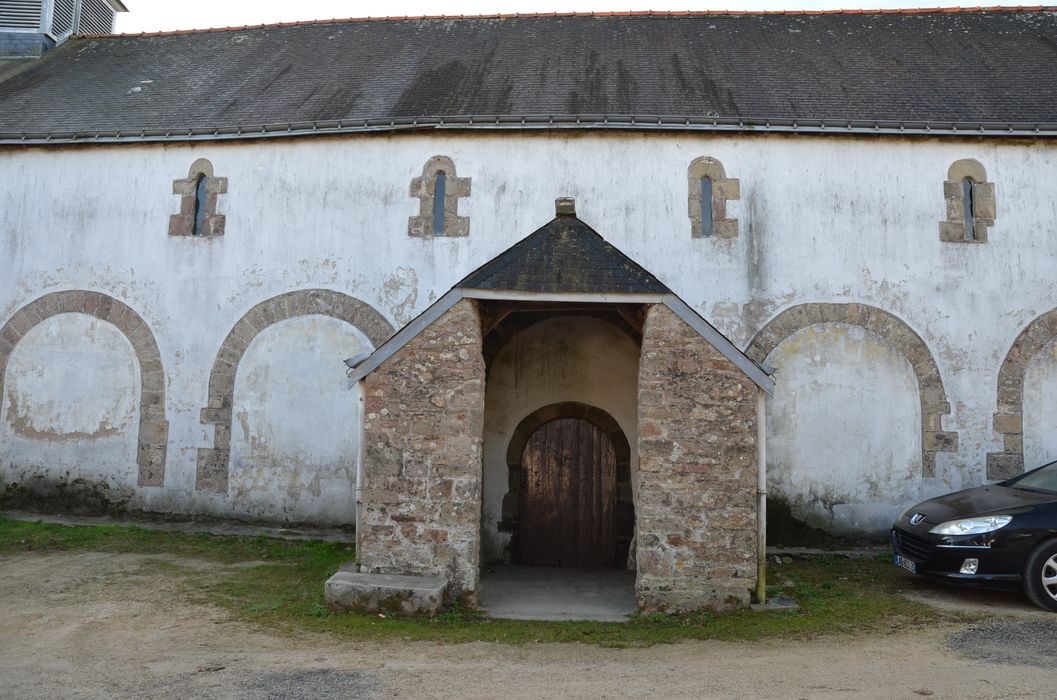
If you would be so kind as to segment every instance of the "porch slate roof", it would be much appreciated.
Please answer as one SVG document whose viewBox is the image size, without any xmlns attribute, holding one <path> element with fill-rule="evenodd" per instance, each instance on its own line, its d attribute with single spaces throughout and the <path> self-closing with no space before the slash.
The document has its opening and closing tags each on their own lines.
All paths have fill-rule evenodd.
<svg viewBox="0 0 1057 700">
<path fill-rule="evenodd" d="M 546 293 L 671 293 L 670 289 L 574 215 L 560 215 L 469 275 L 457 284 L 458 288 Z"/>
</svg>

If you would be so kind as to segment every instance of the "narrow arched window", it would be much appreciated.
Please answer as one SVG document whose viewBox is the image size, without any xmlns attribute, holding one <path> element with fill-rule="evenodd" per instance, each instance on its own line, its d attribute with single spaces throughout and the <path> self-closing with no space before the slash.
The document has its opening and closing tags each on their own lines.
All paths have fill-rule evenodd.
<svg viewBox="0 0 1057 700">
<path fill-rule="evenodd" d="M 986 170 L 980 162 L 971 158 L 956 161 L 950 165 L 943 186 L 946 219 L 939 222 L 940 241 L 952 243 L 986 243 L 988 239 L 988 230 L 994 225 L 996 213 L 995 184 L 988 181 Z"/>
<path fill-rule="evenodd" d="M 688 210 L 692 238 L 708 238 L 723 239 L 736 238 L 738 234 L 738 220 L 729 216 L 728 202 L 740 199 L 740 184 L 737 178 L 728 178 L 721 162 L 709 156 L 702 156 L 695 159 L 690 163 L 687 174 L 688 196 Z"/>
<path fill-rule="evenodd" d="M 435 181 L 433 207 L 433 213 L 432 232 L 434 236 L 444 236 L 444 230 L 446 186 L 446 173 L 443 171 L 438 171 L 435 177 Z"/>
<path fill-rule="evenodd" d="M 966 241 L 972 241 L 976 239 L 975 226 L 975 220 L 974 183 L 969 177 L 962 179 L 963 210 L 964 214 L 964 236 Z"/>
<path fill-rule="evenodd" d="M 701 195 L 701 235 L 704 237 L 711 237 L 714 233 L 713 206 L 713 182 L 711 177 L 705 176 L 700 179 Z"/>
<path fill-rule="evenodd" d="M 200 174 L 197 179 L 195 186 L 195 195 L 192 236 L 200 236 L 204 234 L 204 226 L 206 215 L 207 179 L 204 174 Z"/>
</svg>

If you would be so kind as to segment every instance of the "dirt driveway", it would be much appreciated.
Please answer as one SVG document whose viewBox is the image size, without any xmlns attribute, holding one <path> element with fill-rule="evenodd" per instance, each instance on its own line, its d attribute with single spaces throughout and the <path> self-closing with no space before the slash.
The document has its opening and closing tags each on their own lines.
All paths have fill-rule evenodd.
<svg viewBox="0 0 1057 700">
<path fill-rule="evenodd" d="M 351 643 L 322 636 L 278 633 L 230 619 L 222 609 L 189 603 L 186 591 L 179 591 L 164 566 L 214 567 L 219 565 L 183 559 L 164 561 L 145 555 L 79 554 L 34 554 L 0 557 L 0 697 L 9 698 L 440 698 L 808 698 L 1054 698 L 1057 694 L 1057 622 L 1018 603 L 1014 596 L 994 609 L 995 617 L 978 625 L 803 641 L 751 643 L 690 642 L 629 651 L 572 644 L 505 645 L 482 643 L 447 645 L 428 643 Z"/>
</svg>

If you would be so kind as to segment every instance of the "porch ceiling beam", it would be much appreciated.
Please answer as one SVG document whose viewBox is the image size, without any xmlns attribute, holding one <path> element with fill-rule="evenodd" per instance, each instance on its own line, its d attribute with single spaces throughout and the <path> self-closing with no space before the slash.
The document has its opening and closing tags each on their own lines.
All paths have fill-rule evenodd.
<svg viewBox="0 0 1057 700">
<path fill-rule="evenodd" d="M 495 290 L 464 288 L 458 288 L 464 298 L 489 300 L 534 301 L 600 303 L 612 304 L 623 303 L 647 304 L 663 303 L 667 295 L 652 293 L 586 293 L 564 292 L 526 292 L 506 290 Z"/>
</svg>

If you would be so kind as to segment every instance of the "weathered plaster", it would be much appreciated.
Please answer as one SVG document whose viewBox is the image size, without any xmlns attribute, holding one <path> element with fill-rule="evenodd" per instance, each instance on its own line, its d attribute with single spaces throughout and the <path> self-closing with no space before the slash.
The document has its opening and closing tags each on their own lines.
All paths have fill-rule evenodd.
<svg viewBox="0 0 1057 700">
<path fill-rule="evenodd" d="M 351 325 L 331 317 L 315 315 L 288 319 L 269 326 L 252 341 L 243 356 L 235 380 L 229 480 L 230 508 L 258 519 L 348 525 L 355 523 L 355 491 L 361 420 L 360 385 L 350 387 L 342 364 L 334 359 L 373 348 L 371 341 Z"/>
<path fill-rule="evenodd" d="M 863 304 L 804 303 L 784 310 L 757 333 L 745 351 L 749 357 L 763 363 L 779 344 L 801 329 L 824 323 L 836 323 L 862 327 L 889 342 L 908 362 L 917 380 L 920 404 L 921 434 L 921 475 L 927 478 L 935 475 L 936 453 L 941 452 L 956 452 L 958 448 L 957 432 L 943 431 L 942 418 L 950 412 L 950 405 L 935 361 L 929 349 L 918 335 L 903 321 L 889 312 Z"/>
<path fill-rule="evenodd" d="M 9 356 L 0 409 L 0 493 L 6 484 L 19 485 L 34 493 L 72 488 L 74 482 L 95 484 L 106 490 L 120 489 L 130 491 L 137 487 L 138 471 L 136 462 L 140 388 L 140 372 L 134 349 L 121 332 L 110 324 L 84 314 L 63 313 L 40 322 L 26 333 Z M 11 505 L 21 505 L 16 497 Z"/>
<path fill-rule="evenodd" d="M 767 404 L 768 497 L 786 502 L 795 517 L 812 525 L 843 534 L 869 533 L 878 535 L 888 529 L 907 501 L 915 499 L 921 488 L 921 432 L 919 392 L 914 371 L 906 357 L 889 342 L 862 327 L 839 323 L 822 323 L 803 328 L 781 342 L 768 359 L 777 369 L 775 395 Z M 859 458 L 864 451 L 872 456 L 869 461 Z"/>
<path fill-rule="evenodd" d="M 214 425 L 213 448 L 199 448 L 195 489 L 223 493 L 228 491 L 233 397 L 236 375 L 247 348 L 260 332 L 274 324 L 293 318 L 311 315 L 329 316 L 344 321 L 362 332 L 375 346 L 381 344 L 392 332 L 392 326 L 378 312 L 363 302 L 330 290 L 301 290 L 284 294 L 257 304 L 236 323 L 225 339 L 216 357 L 209 378 L 209 401 L 201 412 L 201 423 Z M 338 355 L 332 361 L 338 366 Z"/>
<path fill-rule="evenodd" d="M 1057 432 L 1054 428 L 1057 424 L 1057 401 L 1053 401 L 1057 393 L 1057 340 L 1048 344 L 1029 361 L 1025 374 L 1024 381 L 1023 414 L 1023 463 L 1025 468 L 1030 469 L 1057 460 Z"/>
<path fill-rule="evenodd" d="M 164 481 L 168 436 L 168 423 L 165 418 L 165 380 L 158 347 L 150 328 L 136 312 L 122 302 L 99 292 L 80 290 L 71 290 L 44 295 L 19 309 L 0 330 L 0 398 L 4 393 L 8 362 L 12 352 L 29 332 L 39 324 L 60 315 L 79 314 L 105 321 L 126 337 L 135 354 L 140 370 L 139 423 L 136 463 L 138 467 L 138 486 L 162 486 Z M 13 424 L 28 429 L 39 417 L 48 420 L 48 416 L 22 416 L 15 410 Z M 18 407 L 18 391 L 10 395 L 14 410 Z M 90 427 L 66 436 L 73 440 L 78 432 L 94 432 Z M 60 393 L 56 400 L 73 401 L 70 397 Z"/>
<path fill-rule="evenodd" d="M 1037 317 L 1019 333 L 1006 354 L 998 373 L 997 390 L 997 409 L 993 417 L 994 432 L 1003 437 L 1002 451 L 987 454 L 987 478 L 997 480 L 1009 478 L 1042 463 L 1025 460 L 1025 426 L 1030 423 L 1034 431 L 1032 438 L 1032 454 L 1048 454 L 1050 441 L 1039 436 L 1057 431 L 1057 423 L 1048 422 L 1052 412 L 1043 408 L 1037 394 L 1049 387 L 1044 381 L 1048 374 L 1048 365 L 1044 354 L 1057 338 L 1057 309 L 1053 309 Z M 1037 371 L 1042 384 L 1029 384 L 1029 368 Z M 1030 403 L 1025 400 L 1025 393 L 1030 391 L 1033 399 Z M 1026 413 L 1026 408 L 1031 408 L 1034 413 Z"/>
<path fill-rule="evenodd" d="M 935 477 L 923 479 L 915 499 L 986 481 L 986 454 L 1005 454 L 1005 434 L 994 425 L 999 368 L 1020 332 L 1057 300 L 1057 238 L 1043 235 L 1057 218 L 1057 142 L 1016 140 L 609 133 L 444 132 L 223 143 L 3 149 L 4 175 L 0 182 L 0 324 L 41 295 L 72 289 L 96 289 L 129 304 L 150 327 L 166 369 L 165 400 L 169 448 L 163 488 L 136 488 L 131 506 L 172 512 L 232 512 L 210 492 L 195 491 L 197 449 L 214 445 L 213 425 L 200 423 L 212 366 L 225 335 L 253 305 L 295 289 L 328 289 L 362 300 L 395 325 L 419 313 L 464 276 L 552 218 L 555 197 L 574 196 L 579 216 L 684 298 L 742 348 L 770 317 L 787 307 L 808 302 L 869 304 L 899 317 L 920 336 L 935 360 L 952 411 L 943 417 L 943 431 L 959 433 L 957 452 L 937 452 Z M 407 188 L 428 158 L 446 153 L 473 182 L 473 195 L 459 200 L 459 214 L 473 219 L 472 237 L 423 239 L 407 236 L 408 220 L 422 210 Z M 952 245 L 939 241 L 936 222 L 944 217 L 942 191 L 951 163 L 968 157 L 985 164 L 999 211 L 986 245 Z M 727 217 L 738 218 L 741 234 L 735 239 L 693 240 L 687 233 L 687 166 L 704 153 L 716 159 L 740 180 L 741 199 L 728 201 Z M 164 223 L 175 210 L 172 182 L 199 158 L 207 158 L 232 186 L 217 202 L 226 219 L 225 235 L 204 240 L 165 235 Z M 869 464 L 875 457 L 862 448 L 854 459 Z"/>
</svg>

